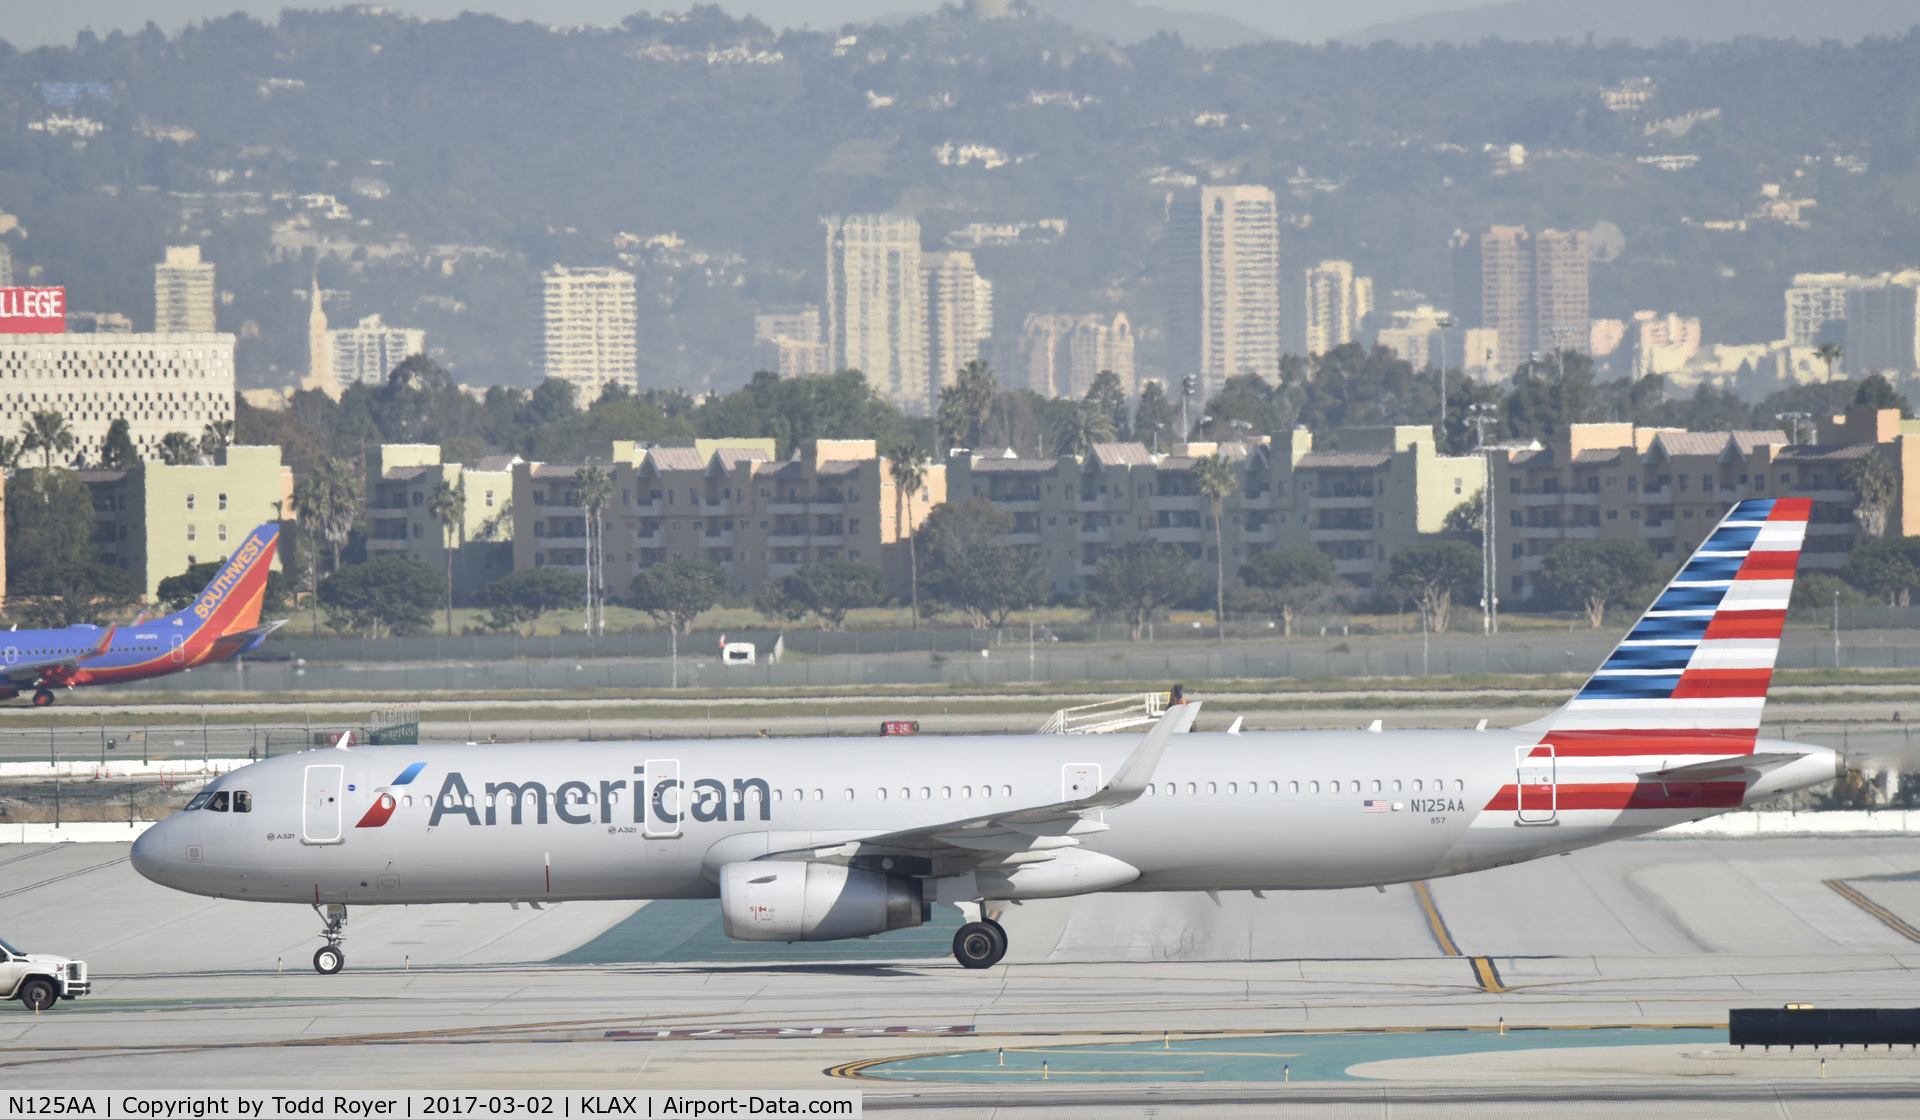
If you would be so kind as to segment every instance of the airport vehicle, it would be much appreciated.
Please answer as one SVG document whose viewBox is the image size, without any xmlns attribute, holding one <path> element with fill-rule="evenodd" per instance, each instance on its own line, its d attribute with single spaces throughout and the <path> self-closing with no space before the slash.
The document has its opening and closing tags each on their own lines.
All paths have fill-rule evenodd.
<svg viewBox="0 0 1920 1120">
<path fill-rule="evenodd" d="M 26 953 L 0 939 L 0 999 L 18 999 L 28 1010 L 36 1012 L 54 1007 L 58 1000 L 77 998 L 91 991 L 87 963 L 55 955 Z"/>
<path fill-rule="evenodd" d="M 1546 719 L 1510 729 L 1271 732 L 1191 732 L 1199 704 L 1176 704 L 1142 737 L 1119 735 L 655 742 L 332 749 L 283 756 L 226 774 L 135 841 L 132 862 L 151 881 L 206 896 L 313 905 L 325 921 L 316 969 L 338 972 L 349 904 L 718 897 L 727 934 L 751 941 L 837 940 L 922 924 L 936 903 L 963 911 L 953 953 L 965 967 L 991 967 L 1008 949 L 997 915 L 1006 902 L 1108 891 L 1255 891 L 1376 886 L 1497 867 L 1648 832 L 1835 779 L 1843 761 L 1828 747 L 1757 739 L 1810 501 L 1795 498 L 1737 502 L 1578 694 Z"/>
<path fill-rule="evenodd" d="M 0 633 L 0 701 L 31 690 L 34 706 L 52 705 L 58 689 L 147 679 L 217 662 L 254 649 L 284 621 L 260 624 L 266 581 L 277 543 L 278 525 L 269 523 L 253 530 L 190 605 L 180 611 L 125 627 L 82 624 L 59 629 L 17 630 Z"/>
</svg>

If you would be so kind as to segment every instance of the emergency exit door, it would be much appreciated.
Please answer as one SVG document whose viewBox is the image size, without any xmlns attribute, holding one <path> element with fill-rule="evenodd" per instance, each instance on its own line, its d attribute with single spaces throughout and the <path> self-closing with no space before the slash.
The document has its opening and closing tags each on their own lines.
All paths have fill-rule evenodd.
<svg viewBox="0 0 1920 1120">
<path fill-rule="evenodd" d="M 1517 824 L 1554 824 L 1557 819 L 1557 780 L 1556 751 L 1551 743 L 1516 747 Z"/>
<path fill-rule="evenodd" d="M 343 806 L 342 802 L 344 766 L 336 764 L 315 764 L 306 766 L 304 805 L 302 825 L 302 842 L 309 844 L 336 844 L 342 841 Z"/>
</svg>

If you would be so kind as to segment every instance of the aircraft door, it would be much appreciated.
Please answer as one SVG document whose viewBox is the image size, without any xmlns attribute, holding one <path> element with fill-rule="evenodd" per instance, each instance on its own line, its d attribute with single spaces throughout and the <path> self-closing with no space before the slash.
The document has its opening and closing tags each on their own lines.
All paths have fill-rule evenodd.
<svg viewBox="0 0 1920 1120">
<path fill-rule="evenodd" d="M 186 638 L 184 634 L 174 634 L 171 639 L 171 661 L 175 663 L 184 663 L 186 656 L 184 645 Z"/>
<path fill-rule="evenodd" d="M 1555 747 L 1548 743 L 1516 747 L 1517 822 L 1523 824 L 1553 824 L 1557 818 L 1557 772 Z"/>
<path fill-rule="evenodd" d="M 650 759 L 645 762 L 646 799 L 646 818 L 643 835 L 650 838 L 678 838 L 681 834 L 681 822 L 684 818 L 685 799 L 683 785 L 680 779 L 680 764 L 678 760 Z"/>
<path fill-rule="evenodd" d="M 1065 764 L 1062 771 L 1061 801 L 1081 801 L 1091 796 L 1101 788 L 1101 778 L 1102 770 L 1100 764 Z"/>
<path fill-rule="evenodd" d="M 344 789 L 344 766 L 336 764 L 315 764 L 306 766 L 302 842 L 308 844 L 336 844 L 342 841 L 343 806 L 341 800 Z"/>
</svg>

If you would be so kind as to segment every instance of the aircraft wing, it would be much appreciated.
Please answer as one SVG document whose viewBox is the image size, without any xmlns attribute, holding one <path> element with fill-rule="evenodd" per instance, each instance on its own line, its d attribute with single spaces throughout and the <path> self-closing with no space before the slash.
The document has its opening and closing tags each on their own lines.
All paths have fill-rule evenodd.
<svg viewBox="0 0 1920 1120">
<path fill-rule="evenodd" d="M 1079 836 L 1106 830 L 1110 826 L 1088 818 L 1088 814 L 1130 803 L 1142 795 L 1173 735 L 1189 730 L 1200 711 L 1200 702 L 1192 702 L 1169 709 L 1146 735 L 1109 782 L 1087 798 L 997 812 L 935 825 L 871 836 L 841 844 L 772 854 L 765 858 L 839 860 L 880 851 L 944 857 L 946 862 L 978 862 L 997 857 L 1077 845 Z"/>
<path fill-rule="evenodd" d="M 108 626 L 95 646 L 84 652 L 26 662 L 18 662 L 0 667 L 0 676 L 10 685 L 17 687 L 30 687 L 50 680 L 57 681 L 76 670 L 81 662 L 100 656 L 107 652 L 117 631 L 117 622 Z"/>
<path fill-rule="evenodd" d="M 1701 782 L 1734 778 L 1750 772 L 1757 775 L 1807 757 L 1802 753 L 1780 752 L 1753 754 L 1708 760 L 1666 769 L 1639 773 L 1642 779 L 1661 782 Z"/>
</svg>

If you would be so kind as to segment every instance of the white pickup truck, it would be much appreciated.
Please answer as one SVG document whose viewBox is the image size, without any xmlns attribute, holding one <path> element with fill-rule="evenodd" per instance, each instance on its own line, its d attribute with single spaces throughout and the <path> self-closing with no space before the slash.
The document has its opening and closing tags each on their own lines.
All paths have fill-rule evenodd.
<svg viewBox="0 0 1920 1120">
<path fill-rule="evenodd" d="M 87 965 L 83 962 L 52 955 L 25 953 L 0 939 L 0 999 L 18 999 L 28 1009 L 36 1012 L 51 1008 L 61 999 L 71 999 L 88 993 L 90 989 Z"/>
</svg>

